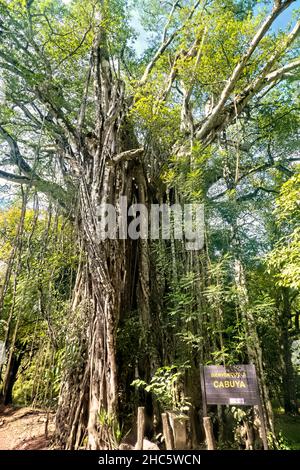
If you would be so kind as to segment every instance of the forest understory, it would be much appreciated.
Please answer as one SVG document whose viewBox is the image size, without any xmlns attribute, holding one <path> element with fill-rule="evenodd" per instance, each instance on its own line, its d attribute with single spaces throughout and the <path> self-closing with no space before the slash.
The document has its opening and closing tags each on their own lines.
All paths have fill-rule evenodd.
<svg viewBox="0 0 300 470">
<path fill-rule="evenodd" d="M 300 247 L 299 54 L 299 0 L 189 0 L 173 1 L 141 0 L 0 0 L 0 449 L 61 449 L 65 450 L 172 449 L 294 450 L 300 448 Z"/>
<path fill-rule="evenodd" d="M 56 450 L 55 441 L 55 414 L 53 411 L 36 409 L 28 407 L 0 407 L 0 450 Z M 295 417 L 287 416 L 283 413 L 275 415 L 275 427 L 277 432 L 281 434 L 284 443 L 288 443 L 291 450 L 300 450 L 300 440 L 299 435 L 300 417 Z M 205 442 L 199 448 L 205 448 Z"/>
</svg>

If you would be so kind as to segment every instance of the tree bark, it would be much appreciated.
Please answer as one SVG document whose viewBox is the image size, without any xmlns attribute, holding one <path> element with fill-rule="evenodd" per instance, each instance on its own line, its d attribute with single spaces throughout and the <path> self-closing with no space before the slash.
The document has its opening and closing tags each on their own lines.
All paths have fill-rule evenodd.
<svg viewBox="0 0 300 470">
<path fill-rule="evenodd" d="M 17 374 L 21 363 L 22 357 L 22 353 L 17 353 L 19 354 L 12 353 L 5 376 L 3 388 L 3 401 L 4 405 L 7 405 L 12 404 L 13 400 L 13 387 L 15 383 L 17 378 Z"/>
<path fill-rule="evenodd" d="M 58 414 L 58 430 L 66 439 L 67 448 L 72 448 L 80 443 L 79 435 L 87 426 L 88 444 L 89 449 L 109 448 L 113 447 L 113 438 L 107 425 L 117 418 L 118 400 L 118 390 L 116 352 L 117 329 L 119 321 L 125 312 L 131 309 L 128 293 L 132 291 L 131 280 L 132 264 L 135 257 L 134 253 L 138 244 L 129 240 L 102 240 L 99 236 L 97 221 L 94 217 L 94 212 L 100 206 L 99 201 L 106 201 L 118 208 L 120 196 L 128 195 L 130 201 L 133 194 L 133 168 L 131 164 L 124 163 L 116 167 L 108 166 L 103 170 L 103 181 L 93 181 L 89 191 L 81 187 L 81 220 L 79 229 L 84 253 L 85 261 L 80 267 L 78 275 L 79 281 L 72 311 L 77 310 L 80 320 L 76 314 L 70 334 L 83 327 L 83 332 L 78 331 L 82 361 L 79 368 L 79 384 L 74 370 L 67 380 L 61 394 L 62 399 Z M 76 398 L 78 403 L 75 407 L 72 399 L 68 402 L 71 393 L 70 385 L 77 388 Z M 68 406 L 75 410 L 65 411 Z M 65 423 L 65 416 L 70 423 Z"/>
<path fill-rule="evenodd" d="M 283 287 L 282 298 L 283 303 L 280 314 L 280 320 L 281 342 L 283 361 L 283 379 L 282 383 L 284 403 L 285 413 L 297 414 L 298 410 L 296 397 L 295 380 L 295 374 L 292 362 L 291 353 L 291 341 L 289 332 L 289 328 L 291 317 L 291 309 L 289 297 L 289 290 Z"/>
<path fill-rule="evenodd" d="M 142 162 L 137 158 L 141 153 L 141 149 L 137 149 L 137 142 L 129 125 L 126 121 L 123 84 L 119 81 L 110 81 L 107 76 L 102 79 L 102 94 L 106 88 L 105 98 L 101 97 L 102 120 L 99 124 L 98 135 L 93 137 L 93 154 L 88 147 L 80 149 L 83 156 L 81 164 L 83 175 L 80 183 L 78 229 L 84 260 L 80 266 L 73 307 L 74 323 L 70 330 L 70 336 L 74 335 L 74 330 L 78 331 L 78 345 L 81 357 L 77 369 L 71 371 L 65 379 L 62 389 L 57 419 L 57 429 L 60 442 L 69 449 L 82 445 L 82 438 L 87 427 L 87 445 L 88 449 L 110 448 L 114 447 L 112 431 L 113 423 L 117 418 L 118 400 L 118 379 L 116 353 L 117 330 L 119 322 L 125 312 L 132 310 L 132 304 L 138 296 L 140 304 L 146 306 L 149 302 L 145 287 L 149 282 L 149 275 L 144 279 L 142 274 L 147 273 L 148 254 L 141 240 L 135 241 L 120 237 L 120 233 L 115 233 L 115 240 L 104 234 L 101 220 L 104 204 L 111 204 L 116 210 L 117 222 L 122 214 L 119 198 L 127 197 L 128 206 L 139 200 L 146 190 Z M 138 275 L 132 280 L 133 264 L 138 259 Z M 143 322 L 148 321 L 146 314 L 149 309 L 144 308 Z M 109 74 L 103 63 L 101 74 Z M 130 297 L 127 293 L 133 291 L 135 295 Z M 108 110 L 104 119 L 104 108 Z"/>
</svg>

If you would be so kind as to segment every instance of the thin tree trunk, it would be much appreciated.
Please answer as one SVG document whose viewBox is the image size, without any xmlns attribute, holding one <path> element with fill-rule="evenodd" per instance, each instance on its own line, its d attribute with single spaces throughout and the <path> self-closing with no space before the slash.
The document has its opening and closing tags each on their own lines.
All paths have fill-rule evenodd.
<svg viewBox="0 0 300 470">
<path fill-rule="evenodd" d="M 17 353 L 19 354 L 12 353 L 11 358 L 7 367 L 7 368 L 3 389 L 3 401 L 4 405 L 8 405 L 12 403 L 13 401 L 13 387 L 15 383 L 17 378 L 17 374 L 22 360 L 22 353 Z"/>
<path fill-rule="evenodd" d="M 295 384 L 295 374 L 292 362 L 291 353 L 291 342 L 289 332 L 289 326 L 291 318 L 291 308 L 289 298 L 289 291 L 287 288 L 283 288 L 282 295 L 283 303 L 280 316 L 281 338 L 282 352 L 284 369 L 283 372 L 283 383 L 282 381 L 284 403 L 285 413 L 298 413 Z"/>
<path fill-rule="evenodd" d="M 241 260 L 237 258 L 235 260 L 235 279 L 238 292 L 240 307 L 248 340 L 247 343 L 247 350 L 249 361 L 255 364 L 257 373 L 259 387 L 262 400 L 262 407 L 264 415 L 267 431 L 268 432 L 274 433 L 273 414 L 264 372 L 263 367 L 262 351 L 256 328 L 255 320 L 251 311 L 249 308 L 249 303 L 247 287 L 244 270 Z"/>
</svg>

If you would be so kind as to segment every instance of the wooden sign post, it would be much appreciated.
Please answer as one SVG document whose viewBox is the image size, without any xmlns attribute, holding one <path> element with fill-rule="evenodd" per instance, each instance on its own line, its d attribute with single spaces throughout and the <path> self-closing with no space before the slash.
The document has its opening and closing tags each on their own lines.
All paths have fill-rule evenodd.
<svg viewBox="0 0 300 470">
<path fill-rule="evenodd" d="M 0 341 L 0 365 L 3 365 L 6 361 L 5 347 L 5 343 L 2 341 Z"/>
<path fill-rule="evenodd" d="M 200 374 L 203 406 L 203 423 L 207 441 L 208 447 L 213 448 L 213 444 L 209 444 L 212 440 L 209 429 L 207 418 L 207 405 L 213 404 L 220 405 L 257 406 L 259 413 L 261 422 L 262 438 L 264 449 L 268 451 L 268 447 L 265 423 L 263 412 L 261 399 L 258 386 L 255 367 L 252 363 L 247 365 L 221 366 L 201 366 Z"/>
</svg>

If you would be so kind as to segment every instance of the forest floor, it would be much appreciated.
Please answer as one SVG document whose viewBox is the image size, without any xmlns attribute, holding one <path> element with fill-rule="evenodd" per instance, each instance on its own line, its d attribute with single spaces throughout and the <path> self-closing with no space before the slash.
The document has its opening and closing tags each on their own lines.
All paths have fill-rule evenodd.
<svg viewBox="0 0 300 470">
<path fill-rule="evenodd" d="M 0 407 L 0 450 L 45 450 L 51 448 L 51 440 L 54 430 L 54 423 L 55 413 L 49 413 L 47 431 L 48 436 L 46 438 L 47 411 L 28 407 Z M 300 416 L 293 417 L 278 413 L 275 414 L 275 425 L 277 432 L 279 432 L 290 449 L 300 449 Z"/>
<path fill-rule="evenodd" d="M 49 448 L 51 439 L 54 429 L 54 413 L 49 414 L 47 438 L 45 433 L 47 421 L 47 412 L 43 410 L 35 409 L 28 407 L 23 408 L 7 407 L 2 407 L 0 410 L 0 450 L 44 450 Z"/>
<path fill-rule="evenodd" d="M 300 450 L 300 416 L 291 416 L 281 413 L 275 413 L 275 429 L 278 436 L 279 432 L 281 437 L 290 450 Z"/>
</svg>

